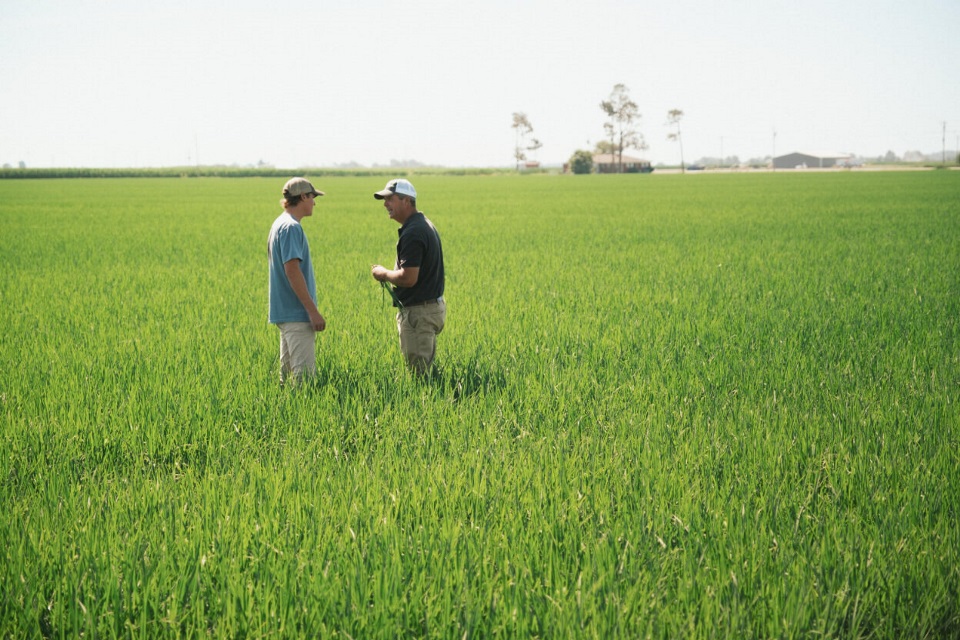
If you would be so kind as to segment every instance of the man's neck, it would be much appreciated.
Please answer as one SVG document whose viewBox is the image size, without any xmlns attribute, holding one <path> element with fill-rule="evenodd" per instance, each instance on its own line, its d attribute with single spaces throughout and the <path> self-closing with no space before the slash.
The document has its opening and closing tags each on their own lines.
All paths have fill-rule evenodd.
<svg viewBox="0 0 960 640">
<path fill-rule="evenodd" d="M 402 217 L 398 217 L 398 221 L 403 227 L 406 223 L 419 212 L 415 209 L 411 209 L 409 212 L 405 213 Z"/>
</svg>

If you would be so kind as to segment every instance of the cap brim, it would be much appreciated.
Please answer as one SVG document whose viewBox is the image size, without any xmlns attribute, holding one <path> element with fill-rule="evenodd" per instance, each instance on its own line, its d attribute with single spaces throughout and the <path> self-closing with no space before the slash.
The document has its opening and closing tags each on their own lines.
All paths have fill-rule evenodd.
<svg viewBox="0 0 960 640">
<path fill-rule="evenodd" d="M 388 189 L 384 189 L 384 190 L 374 193 L 374 198 L 379 199 L 384 199 L 389 196 L 394 194 L 394 192 Z"/>
</svg>

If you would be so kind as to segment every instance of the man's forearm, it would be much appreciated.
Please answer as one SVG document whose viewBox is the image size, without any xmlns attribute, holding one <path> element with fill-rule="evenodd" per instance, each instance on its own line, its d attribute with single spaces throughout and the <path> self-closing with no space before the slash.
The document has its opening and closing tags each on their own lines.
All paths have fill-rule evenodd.
<svg viewBox="0 0 960 640">
<path fill-rule="evenodd" d="M 418 281 L 419 268 L 406 267 L 394 270 L 388 270 L 386 276 L 386 280 L 397 287 L 404 288 L 408 288 L 414 286 Z"/>
<path fill-rule="evenodd" d="M 304 276 L 300 270 L 298 261 L 290 261 L 283 266 L 288 280 L 295 294 L 308 313 L 314 312 L 319 313 L 316 304 L 311 297 L 308 290 Z"/>
</svg>

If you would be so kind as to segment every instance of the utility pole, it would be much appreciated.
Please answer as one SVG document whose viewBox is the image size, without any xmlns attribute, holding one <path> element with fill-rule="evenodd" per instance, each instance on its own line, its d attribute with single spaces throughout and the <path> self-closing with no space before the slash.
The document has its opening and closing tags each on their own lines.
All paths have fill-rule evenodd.
<svg viewBox="0 0 960 640">
<path fill-rule="evenodd" d="M 773 153 L 771 163 L 773 171 L 777 170 L 776 169 L 775 161 L 776 155 L 776 139 L 777 133 L 774 127 L 773 134 Z"/>
<path fill-rule="evenodd" d="M 945 167 L 946 163 L 945 147 L 946 131 L 946 121 L 943 121 L 942 126 L 942 163 Z"/>
</svg>

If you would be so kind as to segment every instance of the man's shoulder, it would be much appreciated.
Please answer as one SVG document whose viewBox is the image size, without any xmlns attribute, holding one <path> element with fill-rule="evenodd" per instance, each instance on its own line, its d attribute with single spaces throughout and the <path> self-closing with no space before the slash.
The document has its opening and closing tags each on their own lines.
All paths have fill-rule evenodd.
<svg viewBox="0 0 960 640">
<path fill-rule="evenodd" d="M 403 229 L 404 232 L 417 233 L 424 233 L 429 229 L 433 229 L 434 227 L 432 223 L 422 212 L 418 211 L 410 217 Z"/>
<path fill-rule="evenodd" d="M 282 225 L 283 226 L 287 226 L 294 225 L 299 226 L 299 221 L 292 215 L 289 212 L 285 211 L 278 215 L 274 222 L 274 226 Z"/>
<path fill-rule="evenodd" d="M 301 230 L 302 228 L 299 222 L 292 216 L 284 212 L 274 220 L 271 229 L 276 232 L 282 232 L 290 230 Z"/>
</svg>

